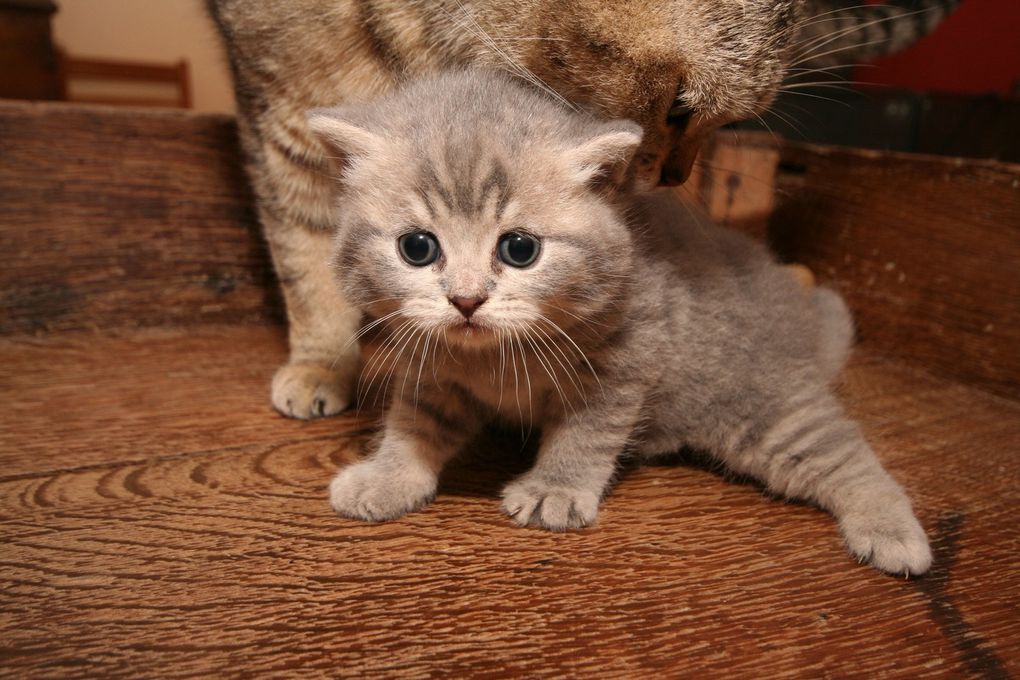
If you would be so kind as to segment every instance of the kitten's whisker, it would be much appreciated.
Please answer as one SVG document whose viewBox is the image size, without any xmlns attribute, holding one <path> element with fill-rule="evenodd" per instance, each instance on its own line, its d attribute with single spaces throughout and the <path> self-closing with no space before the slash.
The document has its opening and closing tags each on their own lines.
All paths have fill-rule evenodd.
<svg viewBox="0 0 1020 680">
<path fill-rule="evenodd" d="M 569 342 L 578 353 L 592 374 L 603 394 L 606 392 L 594 368 L 585 354 L 573 339 L 558 325 L 543 315 L 539 315 L 539 318 L 549 324 Z"/>
<path fill-rule="evenodd" d="M 369 381 L 365 387 L 363 395 L 360 389 L 358 394 L 359 400 L 368 396 L 374 383 L 381 373 L 379 371 L 387 365 L 389 357 L 405 334 L 411 332 L 414 324 L 413 320 L 405 320 L 397 329 L 388 335 L 385 342 L 369 363 L 362 370 L 362 374 L 369 373 Z M 378 400 L 378 393 L 374 399 L 373 406 Z"/>
<path fill-rule="evenodd" d="M 386 371 L 386 376 L 381 387 L 381 396 L 385 405 L 388 392 L 388 387 L 395 371 L 401 355 L 417 331 L 416 324 L 411 322 L 397 341 L 395 341 L 394 346 L 384 359 L 385 363 L 384 368 Z M 376 400 L 378 400 L 380 395 L 376 394 Z M 389 359 L 392 354 L 392 361 Z"/>
<path fill-rule="evenodd" d="M 415 386 L 414 401 L 415 416 L 416 418 L 418 399 L 422 373 L 425 363 L 428 358 L 428 352 L 431 339 L 435 330 L 434 328 L 430 328 L 426 337 L 422 355 L 419 364 L 419 368 Z"/>
<path fill-rule="evenodd" d="M 534 351 L 534 356 L 549 377 L 560 398 L 564 408 L 574 411 L 572 403 L 568 402 L 554 371 L 551 368 L 551 363 L 547 365 L 547 359 L 542 351 L 535 342 L 530 333 L 529 334 L 525 328 L 524 337 L 530 345 Z"/>
<path fill-rule="evenodd" d="M 519 418 L 521 425 L 521 429 L 522 439 L 524 436 L 524 421 L 520 397 L 520 389 L 516 355 L 513 344 L 513 337 L 512 332 L 508 330 L 507 337 L 509 349 L 514 371 L 514 378 L 515 398 L 518 410 Z"/>
<path fill-rule="evenodd" d="M 538 338 L 546 347 L 557 361 L 582 397 L 585 397 L 585 390 L 583 385 L 580 381 L 580 377 L 575 368 L 571 364 L 568 357 L 554 340 L 540 326 L 535 326 L 534 329 L 538 334 Z"/>
<path fill-rule="evenodd" d="M 424 331 L 421 329 L 416 329 L 418 332 L 414 345 L 411 349 L 410 354 L 406 361 L 407 366 L 405 370 L 405 374 L 401 384 L 400 395 L 400 399 L 403 400 L 405 387 L 412 367 L 414 358 L 420 344 L 424 337 Z"/>
</svg>

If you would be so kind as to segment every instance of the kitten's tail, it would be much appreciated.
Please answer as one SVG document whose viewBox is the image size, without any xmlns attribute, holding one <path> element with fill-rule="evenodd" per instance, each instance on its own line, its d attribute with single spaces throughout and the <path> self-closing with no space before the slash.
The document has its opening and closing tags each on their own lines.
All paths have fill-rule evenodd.
<svg viewBox="0 0 1020 680">
<path fill-rule="evenodd" d="M 813 301 L 818 314 L 819 324 L 817 359 L 820 370 L 826 381 L 831 381 L 846 363 L 854 339 L 854 329 L 852 316 L 845 302 L 837 292 L 829 288 L 819 287 L 812 291 Z"/>
</svg>

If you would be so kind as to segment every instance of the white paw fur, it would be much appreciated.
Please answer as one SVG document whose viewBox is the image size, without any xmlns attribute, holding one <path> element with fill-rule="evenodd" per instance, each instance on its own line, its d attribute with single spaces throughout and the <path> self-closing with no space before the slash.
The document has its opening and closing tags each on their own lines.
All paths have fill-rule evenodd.
<svg viewBox="0 0 1020 680">
<path fill-rule="evenodd" d="M 908 506 L 898 504 L 883 510 L 870 513 L 850 513 L 840 518 L 840 527 L 850 552 L 862 561 L 866 561 L 884 572 L 900 575 L 919 575 L 928 571 L 932 562 L 932 555 L 925 532 Z"/>
<path fill-rule="evenodd" d="M 509 484 L 502 492 L 503 499 L 501 509 L 519 526 L 535 526 L 557 531 L 585 527 L 594 522 L 597 516 L 601 493 L 578 488 L 551 484 L 543 480 L 526 476 Z"/>
<path fill-rule="evenodd" d="M 280 367 L 274 376 L 271 389 L 271 397 L 274 408 L 284 415 L 300 419 L 310 419 L 335 415 L 343 411 L 351 404 L 353 389 L 350 378 L 344 373 L 319 364 L 309 363 L 289 363 Z"/>
<path fill-rule="evenodd" d="M 416 470 L 402 466 L 399 471 L 370 459 L 349 466 L 341 470 L 330 484 L 330 504 L 340 516 L 367 521 L 378 522 L 394 519 L 412 511 L 420 509 L 430 502 L 436 492 L 437 480 L 435 475 L 424 470 Z"/>
</svg>

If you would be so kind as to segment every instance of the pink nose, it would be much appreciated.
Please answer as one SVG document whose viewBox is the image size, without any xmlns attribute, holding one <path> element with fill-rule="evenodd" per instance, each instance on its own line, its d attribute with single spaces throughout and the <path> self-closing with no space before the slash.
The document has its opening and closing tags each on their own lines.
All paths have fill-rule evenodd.
<svg viewBox="0 0 1020 680">
<path fill-rule="evenodd" d="M 458 309 L 465 318 L 469 319 L 473 314 L 488 298 L 482 297 L 469 297 L 455 296 L 448 299 L 450 303 Z"/>
</svg>

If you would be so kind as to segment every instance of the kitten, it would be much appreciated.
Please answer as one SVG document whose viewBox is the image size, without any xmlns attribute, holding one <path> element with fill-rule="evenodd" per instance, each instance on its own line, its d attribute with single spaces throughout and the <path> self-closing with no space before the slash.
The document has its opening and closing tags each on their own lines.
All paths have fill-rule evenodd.
<svg viewBox="0 0 1020 680">
<path fill-rule="evenodd" d="M 422 507 L 434 496 L 441 468 L 490 419 L 522 423 L 542 429 L 536 465 L 503 490 L 502 510 L 518 524 L 562 530 L 590 525 L 624 451 L 646 458 L 674 452 L 686 445 L 705 450 L 739 473 L 753 475 L 775 493 L 815 502 L 835 515 L 851 552 L 887 572 L 923 574 L 932 562 L 927 540 L 901 487 L 887 474 L 827 386 L 845 361 L 853 333 L 849 313 L 835 291 L 801 288 L 760 246 L 740 235 L 695 219 L 666 191 L 640 195 L 626 191 L 627 169 L 641 143 L 641 127 L 629 121 L 596 121 L 493 73 L 462 71 L 429 78 L 367 105 L 312 112 L 309 125 L 333 151 L 342 205 L 335 241 L 334 269 L 347 299 L 366 311 L 366 325 L 382 344 L 366 367 L 390 397 L 378 449 L 366 459 L 341 470 L 330 486 L 331 504 L 340 515 L 371 521 L 389 520 Z"/>
<path fill-rule="evenodd" d="M 722 124 L 758 114 L 767 107 L 785 75 L 794 74 L 831 80 L 831 73 L 812 71 L 839 58 L 852 63 L 871 53 L 897 50 L 932 29 L 957 0 L 896 0 L 892 5 L 845 7 L 847 0 L 665 0 L 637 3 L 600 0 L 326 0 L 206 0 L 227 45 L 236 86 L 240 131 L 263 225 L 286 301 L 291 359 L 273 376 L 272 403 L 282 414 L 306 419 L 338 413 L 349 404 L 358 358 L 357 344 L 349 342 L 360 316 L 336 291 L 321 253 L 327 250 L 335 206 L 330 199 L 327 152 L 305 126 L 304 112 L 314 107 L 369 99 L 387 92 L 401 81 L 460 64 L 483 64 L 508 70 L 532 84 L 606 117 L 634 119 L 644 128 L 643 141 L 628 169 L 646 185 L 683 181 L 703 140 Z"/>
</svg>

